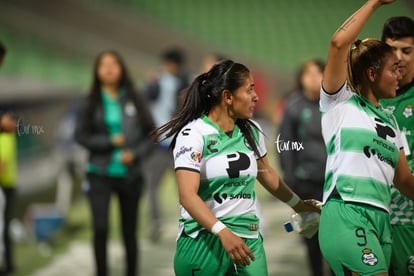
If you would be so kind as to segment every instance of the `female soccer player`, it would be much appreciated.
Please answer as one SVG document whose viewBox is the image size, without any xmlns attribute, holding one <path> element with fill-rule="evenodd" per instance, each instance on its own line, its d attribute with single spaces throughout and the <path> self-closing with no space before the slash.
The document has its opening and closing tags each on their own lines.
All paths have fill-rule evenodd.
<svg viewBox="0 0 414 276">
<path fill-rule="evenodd" d="M 256 179 L 271 193 L 300 213 L 304 212 L 317 211 L 316 207 L 303 201 L 284 184 L 275 171 L 269 164 L 264 143 L 264 137 L 259 125 L 251 120 L 258 97 L 254 90 L 254 81 L 251 73 L 244 65 L 227 60 L 215 64 L 208 72 L 197 76 L 189 88 L 183 107 L 178 115 L 158 130 L 155 135 L 173 136 L 172 144 L 179 195 L 181 215 L 174 265 L 176 275 L 232 275 L 236 273 L 240 275 L 267 275 L 267 268 L 263 242 L 259 229 L 259 219 L 257 215 L 257 199 L 254 189 Z"/>
<path fill-rule="evenodd" d="M 319 230 L 320 245 L 323 254 L 336 275 L 388 275 L 391 250 L 391 230 L 389 213 L 391 197 L 390 189 L 393 184 L 406 196 L 414 199 L 414 178 L 410 173 L 403 149 L 400 133 L 391 114 L 384 112 L 378 99 L 395 97 L 400 75 L 398 68 L 399 62 L 391 47 L 385 43 L 374 39 L 359 40 L 354 43 L 354 47 L 350 48 L 368 19 L 381 6 L 394 0 L 369 0 L 346 21 L 332 36 L 322 84 L 320 104 L 322 115 L 322 130 L 328 153 L 321 220 Z"/>
</svg>

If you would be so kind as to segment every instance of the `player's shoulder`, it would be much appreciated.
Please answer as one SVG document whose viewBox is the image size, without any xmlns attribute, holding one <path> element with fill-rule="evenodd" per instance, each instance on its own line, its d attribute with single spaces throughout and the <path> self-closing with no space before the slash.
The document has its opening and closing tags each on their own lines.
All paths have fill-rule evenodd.
<svg viewBox="0 0 414 276">
<path fill-rule="evenodd" d="M 202 118 L 198 118 L 193 120 L 189 122 L 183 127 L 182 128 L 179 133 L 178 136 L 183 136 L 185 137 L 190 136 L 194 137 L 195 136 L 202 136 L 210 133 L 215 130 L 214 129 L 214 128 L 205 122 Z"/>
<path fill-rule="evenodd" d="M 255 127 L 256 128 L 252 130 L 255 130 L 259 132 L 263 132 L 262 128 L 260 124 L 260 123 L 253 119 L 250 119 L 250 121 Z"/>
</svg>

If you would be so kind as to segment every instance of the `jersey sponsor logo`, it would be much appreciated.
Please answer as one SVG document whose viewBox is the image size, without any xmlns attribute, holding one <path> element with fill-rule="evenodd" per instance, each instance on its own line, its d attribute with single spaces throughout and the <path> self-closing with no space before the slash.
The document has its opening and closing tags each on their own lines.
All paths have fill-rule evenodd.
<svg viewBox="0 0 414 276">
<path fill-rule="evenodd" d="M 240 171 L 248 169 L 250 166 L 250 159 L 247 154 L 246 154 L 242 152 L 238 152 L 230 154 L 227 155 L 228 163 L 228 167 L 226 170 L 230 178 L 238 178 L 240 175 Z"/>
<path fill-rule="evenodd" d="M 191 153 L 191 159 L 196 162 L 199 163 L 201 162 L 201 153 L 197 151 L 195 151 Z"/>
<path fill-rule="evenodd" d="M 393 167 L 394 167 L 394 163 L 391 158 L 385 156 L 379 152 L 378 153 L 375 149 L 368 147 L 370 146 L 365 146 L 363 149 L 363 151 L 367 158 L 372 158 L 370 157 L 376 156 L 378 159 L 379 160 L 388 164 Z"/>
<path fill-rule="evenodd" d="M 376 127 L 375 128 L 378 136 L 386 140 L 387 140 L 387 136 L 392 137 L 392 138 L 397 136 L 396 135 L 393 129 L 385 124 L 381 119 L 377 118 L 375 118 L 376 123 Z"/>
<path fill-rule="evenodd" d="M 373 143 L 378 145 L 387 150 L 391 152 L 395 152 L 395 148 L 386 143 L 385 144 L 383 140 L 375 139 L 375 137 L 372 141 Z"/>
<path fill-rule="evenodd" d="M 369 158 L 376 156 L 379 161 L 387 163 L 394 168 L 394 162 L 392 158 L 371 147 L 370 145 L 366 145 L 363 149 L 363 151 L 366 157 Z M 378 136 L 387 141 L 387 137 L 392 137 L 390 138 L 396 137 L 396 133 L 392 128 L 388 126 L 379 118 L 375 118 L 376 125 L 375 128 Z M 383 140 L 373 138 L 372 143 L 379 146 L 385 150 L 389 152 L 395 152 L 395 148 L 384 142 Z"/>
<path fill-rule="evenodd" d="M 233 187 L 246 186 L 250 183 L 246 181 L 235 181 L 233 182 L 225 183 L 224 186 L 227 187 Z"/>
<path fill-rule="evenodd" d="M 362 257 L 362 262 L 367 265 L 371 266 L 375 266 L 378 262 L 378 260 L 377 256 L 373 253 L 371 249 L 366 248 L 362 250 L 363 254 Z"/>
<path fill-rule="evenodd" d="M 181 133 L 183 136 L 188 136 L 191 130 L 190 128 L 185 128 L 187 129 L 182 130 Z"/>
<path fill-rule="evenodd" d="M 218 202 L 220 205 L 226 198 L 227 200 L 227 194 L 225 193 L 219 194 L 221 193 L 215 193 L 213 196 L 213 197 L 217 203 Z"/>
<path fill-rule="evenodd" d="M 174 158 L 176 159 L 187 152 L 191 152 L 192 151 L 192 147 L 186 148 L 188 147 L 183 146 L 178 150 L 180 151 L 177 151 Z"/>
<path fill-rule="evenodd" d="M 405 108 L 403 112 L 403 116 L 407 118 L 411 117 L 413 114 L 412 108 L 412 104 L 408 104 Z"/>
<path fill-rule="evenodd" d="M 223 201 L 227 199 L 231 200 L 246 199 L 251 199 L 253 194 L 241 192 L 236 194 L 218 193 L 213 194 L 213 197 L 216 202 L 220 204 L 224 202 Z"/>
<path fill-rule="evenodd" d="M 229 198 L 230 200 L 237 199 L 251 199 L 252 195 L 251 197 L 251 194 L 247 193 L 241 193 L 243 192 L 236 194 L 231 194 Z"/>
</svg>

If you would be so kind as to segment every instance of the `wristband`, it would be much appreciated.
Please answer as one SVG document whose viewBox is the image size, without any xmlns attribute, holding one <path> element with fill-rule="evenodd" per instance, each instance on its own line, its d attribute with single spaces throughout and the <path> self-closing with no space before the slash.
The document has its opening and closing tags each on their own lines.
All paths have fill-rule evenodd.
<svg viewBox="0 0 414 276">
<path fill-rule="evenodd" d="M 297 196 L 294 192 L 290 200 L 286 202 L 285 202 L 288 206 L 293 207 L 297 205 L 300 201 L 301 200 L 299 196 Z"/>
<path fill-rule="evenodd" d="M 227 227 L 220 221 L 219 221 L 217 222 L 212 226 L 211 231 L 214 235 L 216 235 L 222 230 Z"/>
</svg>

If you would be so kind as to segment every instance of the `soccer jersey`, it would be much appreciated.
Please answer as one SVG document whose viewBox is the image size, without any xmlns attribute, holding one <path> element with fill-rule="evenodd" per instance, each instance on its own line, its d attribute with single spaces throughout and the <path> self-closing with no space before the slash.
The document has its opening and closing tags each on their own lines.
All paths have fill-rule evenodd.
<svg viewBox="0 0 414 276">
<path fill-rule="evenodd" d="M 380 100 L 384 108 L 393 114 L 397 121 L 402 134 L 406 137 L 408 148 L 404 147 L 405 152 L 408 164 L 412 173 L 414 173 L 414 147 L 414 124 L 413 107 L 414 105 L 414 83 L 408 90 L 394 98 Z M 401 194 L 394 186 L 391 190 L 392 196 L 391 207 L 391 224 L 414 224 L 414 202 Z"/>
<path fill-rule="evenodd" d="M 214 215 L 226 225 L 233 233 L 246 238 L 258 238 L 259 219 L 256 215 L 256 207 L 257 201 L 254 186 L 257 174 L 257 159 L 264 156 L 266 152 L 263 134 L 257 128 L 252 128 L 260 156 L 256 155 L 236 124 L 230 136 L 224 132 L 206 116 L 204 116 L 185 125 L 177 136 L 176 142 L 173 153 L 176 171 L 180 169 L 195 171 L 200 173 L 200 182 L 198 194 Z M 179 234 L 183 231 L 190 237 L 196 237 L 202 228 L 181 205 L 180 229 Z"/>
<path fill-rule="evenodd" d="M 392 115 L 375 106 L 365 98 L 351 91 L 346 83 L 337 93 L 331 95 L 321 90 L 320 106 L 322 114 L 322 132 L 328 153 L 325 175 L 325 180 L 323 202 L 325 203 L 332 192 L 337 192 L 344 201 L 363 203 L 380 208 L 388 212 L 391 199 L 390 189 L 392 185 L 399 154 L 402 145 L 399 132 Z"/>
</svg>

